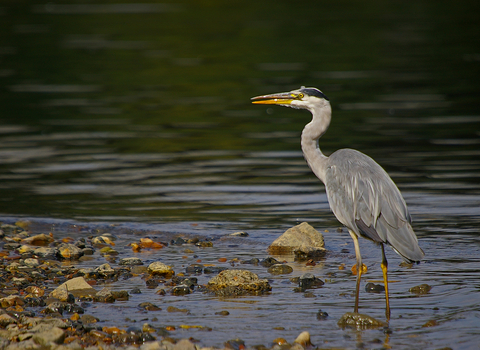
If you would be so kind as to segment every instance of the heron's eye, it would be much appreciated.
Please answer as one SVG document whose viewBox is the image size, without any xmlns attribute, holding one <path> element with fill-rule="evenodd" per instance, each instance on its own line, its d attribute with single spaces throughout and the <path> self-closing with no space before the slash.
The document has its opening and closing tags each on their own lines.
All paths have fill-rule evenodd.
<svg viewBox="0 0 480 350">
<path fill-rule="evenodd" d="M 299 93 L 297 96 L 297 99 L 303 99 L 304 95 L 303 93 Z"/>
</svg>

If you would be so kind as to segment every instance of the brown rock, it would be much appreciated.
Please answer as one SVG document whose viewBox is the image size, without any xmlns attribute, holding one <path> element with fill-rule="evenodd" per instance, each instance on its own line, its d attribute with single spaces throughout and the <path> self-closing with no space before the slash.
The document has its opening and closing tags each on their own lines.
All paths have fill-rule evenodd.
<svg viewBox="0 0 480 350">
<path fill-rule="evenodd" d="M 342 316 L 338 322 L 338 325 L 343 328 L 350 327 L 359 329 L 363 329 L 376 328 L 385 327 L 387 324 L 370 316 L 364 314 L 349 312 Z"/>
<path fill-rule="evenodd" d="M 34 236 L 28 237 L 20 241 L 24 244 L 28 244 L 38 246 L 46 246 L 50 243 L 54 241 L 53 237 L 49 235 L 43 234 L 39 234 Z"/>
<path fill-rule="evenodd" d="M 220 273 L 209 281 L 206 288 L 218 296 L 226 297 L 250 294 L 257 295 L 263 294 L 269 292 L 271 289 L 267 279 L 259 279 L 256 274 L 246 270 L 225 270 Z"/>
<path fill-rule="evenodd" d="M 295 253 L 298 255 L 305 255 L 306 258 L 315 255 L 319 255 L 325 253 L 323 235 L 316 230 L 306 222 L 305 222 L 289 229 L 271 244 L 268 249 L 269 253 L 274 254 L 286 254 Z"/>
<path fill-rule="evenodd" d="M 62 301 L 70 293 L 76 297 L 87 296 L 95 296 L 98 292 L 88 284 L 83 277 L 77 277 L 67 281 L 51 292 L 49 296 L 58 299 Z"/>
<path fill-rule="evenodd" d="M 171 278 L 175 273 L 172 267 L 158 261 L 157 261 L 150 264 L 147 269 L 150 274 L 155 275 L 162 276 L 167 278 Z"/>
</svg>

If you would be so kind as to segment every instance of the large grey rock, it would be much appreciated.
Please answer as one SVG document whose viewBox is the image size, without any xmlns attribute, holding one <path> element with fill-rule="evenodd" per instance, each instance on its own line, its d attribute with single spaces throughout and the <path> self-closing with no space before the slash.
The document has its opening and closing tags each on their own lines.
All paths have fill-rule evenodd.
<svg viewBox="0 0 480 350">
<path fill-rule="evenodd" d="M 318 255 L 324 254 L 325 252 L 323 235 L 306 222 L 300 224 L 289 229 L 271 244 L 268 249 L 271 254 L 289 254 L 294 253 L 302 255 L 302 253 L 307 256 Z"/>
</svg>

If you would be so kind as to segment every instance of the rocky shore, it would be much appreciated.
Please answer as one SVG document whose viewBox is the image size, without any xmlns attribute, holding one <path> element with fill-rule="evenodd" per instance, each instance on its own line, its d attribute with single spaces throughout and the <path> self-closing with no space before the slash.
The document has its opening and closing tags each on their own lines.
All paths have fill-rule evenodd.
<svg viewBox="0 0 480 350">
<path fill-rule="evenodd" d="M 204 334 L 206 339 L 177 339 L 171 333 L 176 327 L 155 327 L 147 322 L 126 328 L 99 326 L 97 318 L 89 313 L 89 309 L 98 303 L 109 304 L 128 299 L 135 293 L 141 293 L 140 289 L 118 290 L 97 287 L 107 280 L 110 285 L 136 277 L 141 277 L 147 289 L 154 289 L 156 294 L 182 296 L 192 293 L 202 293 L 220 298 L 269 294 L 272 288 L 267 279 L 262 279 L 244 266 L 261 264 L 272 274 L 289 274 L 292 269 L 288 264 L 270 257 L 237 262 L 235 268 L 190 264 L 182 271 L 161 261 L 153 261 L 146 265 L 140 257 L 121 257 L 115 247 L 115 236 L 107 233 L 85 238 L 64 237 L 59 239 L 50 233 L 31 234 L 28 229 L 28 223 L 20 222 L 15 225 L 2 224 L 0 228 L 1 249 L 0 256 L 0 348 L 9 350 L 38 349 L 134 349 L 194 350 L 208 345 L 208 329 Z M 270 249 L 294 252 L 307 259 L 324 254 L 323 237 L 305 223 L 294 228 L 294 233 L 272 245 Z M 178 238 L 169 242 L 160 242 L 145 237 L 127 244 L 135 252 L 162 250 L 170 244 L 209 248 L 214 244 L 210 240 Z M 301 332 L 296 339 L 275 339 L 273 343 L 255 346 L 256 348 L 299 349 L 311 347 L 309 332 Z M 301 292 L 319 287 L 325 282 L 309 273 L 291 280 Z M 95 253 L 99 253 L 109 262 L 88 268 L 77 267 L 76 263 L 87 260 Z M 240 338 L 224 342 L 224 348 L 239 350 L 249 347 Z M 161 306 L 146 301 L 137 305 L 138 309 L 149 311 L 161 310 Z M 196 275 L 207 273 L 212 275 L 207 284 L 199 284 Z M 169 305 L 167 312 L 189 312 Z M 300 243 L 288 243 L 296 237 L 303 237 Z M 315 264 L 315 259 L 309 259 L 305 264 Z M 192 325 L 181 325 L 177 327 L 203 327 Z M 235 233 L 239 238 L 247 234 Z M 329 316 L 324 312 L 321 317 Z M 298 234 L 305 231 L 306 235 Z"/>
</svg>

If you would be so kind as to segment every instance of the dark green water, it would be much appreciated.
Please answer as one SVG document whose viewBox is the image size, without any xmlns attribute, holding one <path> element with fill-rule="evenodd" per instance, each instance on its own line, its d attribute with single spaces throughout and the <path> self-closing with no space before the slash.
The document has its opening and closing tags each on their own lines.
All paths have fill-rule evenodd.
<svg viewBox="0 0 480 350">
<path fill-rule="evenodd" d="M 6 222 L 25 217 L 52 226 L 65 221 L 94 226 L 100 222 L 115 223 L 129 228 L 207 234 L 249 230 L 261 252 L 274 237 L 298 222 L 309 221 L 319 230 L 332 229 L 329 249 L 339 252 L 349 237 L 333 234 L 338 223 L 329 211 L 323 187 L 306 166 L 300 151 L 299 135 L 311 116 L 303 111 L 250 105 L 250 96 L 291 90 L 302 85 L 319 87 L 331 100 L 334 115 L 329 131 L 320 142 L 326 154 L 343 147 L 355 148 L 373 157 L 389 172 L 406 197 L 426 259 L 414 272 L 398 272 L 410 279 L 409 285 L 423 281 L 433 285 L 432 294 L 414 302 L 399 295 L 397 302 L 410 310 L 396 330 L 399 348 L 411 348 L 420 340 L 423 348 L 474 348 L 478 342 L 480 275 L 478 271 L 480 244 L 480 54 L 479 3 L 474 1 L 444 2 L 433 1 L 399 2 L 304 2 L 186 1 L 176 3 L 64 2 L 3 1 L 0 5 L 0 215 Z M 253 343 L 266 343 L 253 324 L 242 328 L 232 320 L 227 329 L 241 329 L 239 336 Z M 355 348 L 355 342 L 332 324 L 328 343 Z M 308 326 L 294 319 L 286 318 L 288 336 L 297 334 Z M 337 317 L 345 311 L 337 298 L 326 301 Z M 427 329 L 420 326 L 433 317 L 441 325 Z M 281 314 L 288 314 L 290 296 L 286 292 Z M 266 305 L 271 319 L 278 319 L 275 305 Z M 309 312 L 307 301 L 291 306 Z M 379 262 L 378 252 L 372 248 L 372 264 Z M 327 342 L 320 331 L 313 342 Z M 381 302 L 369 306 L 377 307 L 381 316 Z M 262 317 L 253 310 L 250 318 Z M 348 280 L 346 290 L 355 284 Z M 224 340 L 218 332 L 219 345 Z"/>
</svg>

